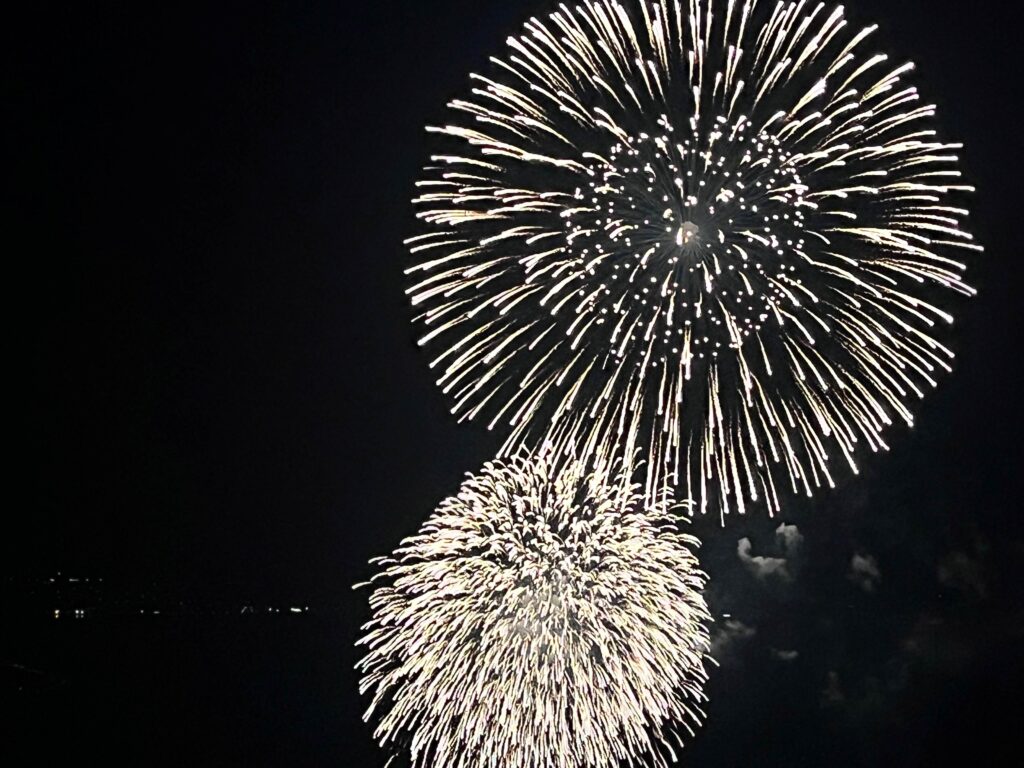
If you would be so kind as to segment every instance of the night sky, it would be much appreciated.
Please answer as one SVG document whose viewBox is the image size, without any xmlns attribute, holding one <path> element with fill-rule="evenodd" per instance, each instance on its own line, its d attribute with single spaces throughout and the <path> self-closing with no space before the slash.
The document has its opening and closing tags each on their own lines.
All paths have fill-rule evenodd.
<svg viewBox="0 0 1024 768">
<path fill-rule="evenodd" d="M 444 105 L 524 21 L 553 4 L 470 0 L 223 4 L 215 9 L 149 4 L 44 9 L 6 24 L 16 39 L 5 72 L 7 335 L 13 342 L 13 454 L 1 560 L 0 706 L 17 714 L 0 733 L 4 765 L 53 765 L 69 754 L 111 765 L 378 766 L 385 760 L 361 720 L 352 644 L 367 614 L 366 593 L 349 587 L 373 574 L 367 559 L 389 552 L 496 450 L 501 436 L 453 420 L 417 346 L 403 292 L 404 238 L 413 232 L 412 185 L 430 149 L 423 125 L 444 120 Z M 863 472 L 811 501 L 791 500 L 784 516 L 697 520 L 721 669 L 711 672 L 709 722 L 683 756 L 686 766 L 857 766 L 1011 765 L 1024 713 L 1024 521 L 1022 498 L 1021 256 L 1020 9 L 1011 3 L 850 0 L 851 23 L 881 25 L 873 47 L 919 64 L 914 83 L 939 109 L 945 138 L 966 143 L 963 167 L 975 186 L 971 227 L 987 250 L 968 274 L 980 296 L 955 303 L 957 367 L 917 409 L 917 427 L 891 429 L 888 454 L 862 457 Z M 51 577 L 97 579 L 84 619 L 53 618 Z"/>
</svg>

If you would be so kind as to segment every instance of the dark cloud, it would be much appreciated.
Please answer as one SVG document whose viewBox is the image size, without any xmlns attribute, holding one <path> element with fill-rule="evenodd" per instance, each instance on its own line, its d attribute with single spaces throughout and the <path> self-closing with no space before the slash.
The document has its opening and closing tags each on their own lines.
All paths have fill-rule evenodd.
<svg viewBox="0 0 1024 768">
<path fill-rule="evenodd" d="M 870 555 L 862 555 L 858 553 L 853 556 L 847 578 L 866 592 L 873 593 L 882 581 L 881 573 L 875 558 Z"/>
<path fill-rule="evenodd" d="M 988 588 L 984 572 L 983 564 L 980 559 L 973 557 L 964 552 L 952 552 L 941 561 L 937 569 L 937 577 L 940 583 L 948 587 L 955 589 L 968 596 L 980 600 L 988 598 Z"/>
<path fill-rule="evenodd" d="M 846 726 L 857 729 L 879 725 L 892 719 L 907 683 L 905 667 L 897 668 L 890 664 L 891 668 L 881 676 L 871 675 L 865 677 L 844 680 L 836 670 L 829 670 L 819 699 L 822 709 L 831 710 Z"/>
<path fill-rule="evenodd" d="M 838 707 L 846 703 L 846 697 L 841 685 L 839 675 L 835 670 L 829 670 L 826 679 L 826 684 L 821 694 L 821 703 L 822 707 Z"/>
<path fill-rule="evenodd" d="M 904 657 L 913 661 L 917 668 L 948 675 L 954 674 L 968 667 L 979 658 L 979 650 L 999 641 L 997 637 L 990 636 L 996 628 L 990 620 L 974 621 L 968 620 L 950 621 L 927 611 L 922 613 L 901 642 L 901 649 Z"/>
</svg>

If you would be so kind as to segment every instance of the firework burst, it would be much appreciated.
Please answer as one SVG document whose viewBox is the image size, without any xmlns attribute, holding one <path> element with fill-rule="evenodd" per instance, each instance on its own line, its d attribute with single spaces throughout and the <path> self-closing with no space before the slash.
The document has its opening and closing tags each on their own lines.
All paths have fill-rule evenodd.
<svg viewBox="0 0 1024 768">
<path fill-rule="evenodd" d="M 884 433 L 895 419 L 912 425 L 912 405 L 950 368 L 953 355 L 940 336 L 953 317 L 941 305 L 949 296 L 974 293 L 963 281 L 965 255 L 981 250 L 964 227 L 957 144 L 943 143 L 934 131 L 934 111 L 905 80 L 913 67 L 864 50 L 874 28 L 850 30 L 839 7 L 784 1 L 766 7 L 738 0 L 593 1 L 528 22 L 487 76 L 474 74 L 472 93 L 448 105 L 458 118 L 437 132 L 440 149 L 419 183 L 418 215 L 423 231 L 407 243 L 416 260 L 409 292 L 425 331 L 420 343 L 438 347 L 433 363 L 457 415 L 509 430 L 504 454 L 548 440 L 601 454 L 642 452 L 646 458 L 645 493 L 682 486 L 697 509 L 724 513 L 760 502 L 776 512 L 782 492 L 806 493 L 832 483 L 835 458 L 856 471 L 858 446 L 885 449 Z"/>
<path fill-rule="evenodd" d="M 374 691 L 367 718 L 379 717 L 375 735 L 386 748 L 410 747 L 413 766 L 530 768 L 541 765 L 569 768 L 601 767 L 644 758 L 663 766 L 681 745 L 677 727 L 689 731 L 701 721 L 709 615 L 701 593 L 706 579 L 691 551 L 697 540 L 678 532 L 669 518 L 669 500 L 650 503 L 625 472 L 591 471 L 575 460 L 564 463 L 518 456 L 489 464 L 477 476 L 469 476 L 455 497 L 446 499 L 417 535 L 404 541 L 392 557 L 385 559 L 370 600 L 373 614 L 361 643 L 369 649 L 360 664 L 362 692 Z"/>
</svg>

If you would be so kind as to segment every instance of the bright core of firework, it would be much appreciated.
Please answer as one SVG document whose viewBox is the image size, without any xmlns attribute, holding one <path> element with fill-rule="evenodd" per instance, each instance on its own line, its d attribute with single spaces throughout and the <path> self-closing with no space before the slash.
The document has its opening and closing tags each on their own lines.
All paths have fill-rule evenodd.
<svg viewBox="0 0 1024 768">
<path fill-rule="evenodd" d="M 749 124 L 739 119 L 728 132 L 717 131 L 705 147 L 696 133 L 674 144 L 676 129 L 663 117 L 658 123 L 664 135 L 653 138 L 645 134 L 612 146 L 607 154 L 613 165 L 594 164 L 588 193 L 579 192 L 573 198 L 590 204 L 566 211 L 566 251 L 595 276 L 599 267 L 610 267 L 610 280 L 578 306 L 579 311 L 598 314 L 596 324 L 619 321 L 611 335 L 612 353 L 622 359 L 633 353 L 637 328 L 627 331 L 625 322 L 634 316 L 643 317 L 643 326 L 656 328 L 657 352 L 644 362 L 653 369 L 683 355 L 686 373 L 695 360 L 716 359 L 722 351 L 741 346 L 743 338 L 760 331 L 769 318 L 773 303 L 781 302 L 796 266 L 784 264 L 787 248 L 805 248 L 801 234 L 805 187 L 778 140 L 764 132 L 748 138 Z M 699 320 L 709 336 L 694 336 L 692 329 Z M 764 262 L 751 262 L 750 250 L 754 250 Z M 655 218 L 650 214 L 663 206 L 665 211 Z"/>
<path fill-rule="evenodd" d="M 677 531 L 669 519 L 669 499 L 649 504 L 624 472 L 589 471 L 580 463 L 518 457 L 489 464 L 465 481 L 456 496 L 446 499 L 417 535 L 405 540 L 392 557 L 383 559 L 370 601 L 374 617 L 365 627 L 362 692 L 374 691 L 367 718 L 378 717 L 375 735 L 385 747 L 409 746 L 414 766 L 532 768 L 543 764 L 563 768 L 595 768 L 648 758 L 663 766 L 682 744 L 676 730 L 701 723 L 709 615 L 701 593 L 706 579 L 692 553 L 698 541 Z"/>
<path fill-rule="evenodd" d="M 981 250 L 966 230 L 957 150 L 936 136 L 934 111 L 905 80 L 913 67 L 864 50 L 874 28 L 852 30 L 839 9 L 805 2 L 596 0 L 529 21 L 488 75 L 474 75 L 472 93 L 449 104 L 457 119 L 435 131 L 440 148 L 425 170 L 415 202 L 423 231 L 407 242 L 416 259 L 409 292 L 425 331 L 421 343 L 440 346 L 432 363 L 457 415 L 509 429 L 504 453 L 549 441 L 604 455 L 641 451 L 646 459 L 645 493 L 682 485 L 698 509 L 725 513 L 759 503 L 778 511 L 781 492 L 805 493 L 833 483 L 834 459 L 841 458 L 855 473 L 857 451 L 885 449 L 884 433 L 895 419 L 912 424 L 912 406 L 951 366 L 953 355 L 940 338 L 953 317 L 942 305 L 954 294 L 970 295 L 963 257 Z"/>
</svg>

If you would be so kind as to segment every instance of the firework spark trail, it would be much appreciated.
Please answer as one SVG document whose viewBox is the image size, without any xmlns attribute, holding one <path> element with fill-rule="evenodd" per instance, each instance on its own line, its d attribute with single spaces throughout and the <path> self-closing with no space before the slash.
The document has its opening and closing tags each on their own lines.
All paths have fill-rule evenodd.
<svg viewBox="0 0 1024 768">
<path fill-rule="evenodd" d="M 474 74 L 471 96 L 450 102 L 459 120 L 433 130 L 445 147 L 426 169 L 415 201 L 423 232 L 406 242 L 415 258 L 409 292 L 425 331 L 420 343 L 438 347 L 432 365 L 458 416 L 509 429 L 503 454 L 546 440 L 629 456 L 637 448 L 647 457 L 646 492 L 681 485 L 700 511 L 742 511 L 755 502 L 778 511 L 780 494 L 833 485 L 833 459 L 840 459 L 856 473 L 858 446 L 885 449 L 884 433 L 894 419 L 913 424 L 911 407 L 951 365 L 953 354 L 939 337 L 952 318 L 940 303 L 952 294 L 974 294 L 963 281 L 964 257 L 981 249 L 962 226 L 968 212 L 955 199 L 972 188 L 961 184 L 955 145 L 936 138 L 934 112 L 904 80 L 912 68 L 864 51 L 873 29 L 849 30 L 841 8 L 781 1 L 768 7 L 738 0 L 631 2 L 593 0 L 529 22 L 488 76 Z"/>
<path fill-rule="evenodd" d="M 683 745 L 676 728 L 690 732 L 702 722 L 709 615 L 702 593 L 706 578 L 692 553 L 698 540 L 678 532 L 671 519 L 671 500 L 648 501 L 628 472 L 522 455 L 489 464 L 465 481 L 456 496 L 446 499 L 417 535 L 405 540 L 391 558 L 383 558 L 370 601 L 373 614 L 360 643 L 369 649 L 357 668 L 362 672 L 361 692 L 373 691 L 367 719 L 377 718 L 375 737 L 388 749 L 410 748 L 413 768 L 530 768 L 541 765 L 563 768 L 592 768 L 648 760 L 665 767 Z"/>
</svg>

